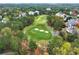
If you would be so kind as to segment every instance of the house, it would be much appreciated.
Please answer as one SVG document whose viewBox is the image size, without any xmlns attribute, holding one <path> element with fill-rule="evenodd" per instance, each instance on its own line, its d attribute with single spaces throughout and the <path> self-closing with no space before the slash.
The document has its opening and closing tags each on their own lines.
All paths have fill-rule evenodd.
<svg viewBox="0 0 79 59">
<path fill-rule="evenodd" d="M 20 14 L 19 12 L 19 17 L 25 17 L 26 15 L 26 13 L 25 12 L 21 12 Z"/>
<path fill-rule="evenodd" d="M 70 19 L 69 21 L 68 19 L 66 30 L 68 33 L 77 34 L 77 29 L 75 28 L 77 24 L 77 20 L 75 19 Z"/>
<path fill-rule="evenodd" d="M 23 12 L 21 13 L 22 17 L 25 17 L 27 15 L 25 14 L 27 13 Z"/>
<path fill-rule="evenodd" d="M 50 11 L 52 9 L 50 8 L 46 8 L 47 11 Z"/>
<path fill-rule="evenodd" d="M 72 9 L 74 10 L 70 11 L 70 15 L 75 16 L 79 15 L 78 14 L 78 10 L 76 9 Z"/>
<path fill-rule="evenodd" d="M 8 18 L 4 17 L 1 22 L 4 23 L 6 23 L 10 20 Z"/>
<path fill-rule="evenodd" d="M 68 19 L 67 26 L 69 27 L 77 25 L 76 24 L 76 19 L 70 19 L 69 21 Z"/>
<path fill-rule="evenodd" d="M 65 15 L 64 17 L 64 21 L 67 22 L 68 20 L 72 19 L 72 17 L 68 15 Z"/>
<path fill-rule="evenodd" d="M 72 15 L 72 11 L 71 10 L 69 14 Z"/>
<path fill-rule="evenodd" d="M 75 22 L 77 27 L 79 27 L 79 20 L 78 18 Z"/>
<path fill-rule="evenodd" d="M 4 12 L 3 15 L 7 15 L 7 12 Z"/>
<path fill-rule="evenodd" d="M 66 14 L 62 12 L 58 12 L 57 14 L 56 12 L 56 16 L 63 17 L 63 19 Z"/>
<path fill-rule="evenodd" d="M 31 15 L 35 15 L 35 14 L 39 15 L 41 13 L 37 10 L 35 11 L 29 11 L 28 14 Z"/>
<path fill-rule="evenodd" d="M 67 32 L 73 34 L 77 34 L 77 31 L 74 26 L 70 27 L 67 27 L 66 30 Z"/>
<path fill-rule="evenodd" d="M 37 10 L 33 13 L 39 15 L 39 11 L 38 12 Z"/>
<path fill-rule="evenodd" d="M 33 11 L 29 11 L 28 14 L 30 15 L 34 15 L 35 12 Z"/>
</svg>

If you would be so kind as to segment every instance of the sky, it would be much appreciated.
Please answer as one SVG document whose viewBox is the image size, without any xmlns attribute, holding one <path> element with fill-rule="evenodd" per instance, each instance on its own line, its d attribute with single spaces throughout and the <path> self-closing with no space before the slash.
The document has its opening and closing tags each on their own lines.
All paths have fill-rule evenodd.
<svg viewBox="0 0 79 59">
<path fill-rule="evenodd" d="M 77 0 L 0 0 L 0 3 L 79 3 L 79 1 Z"/>
</svg>

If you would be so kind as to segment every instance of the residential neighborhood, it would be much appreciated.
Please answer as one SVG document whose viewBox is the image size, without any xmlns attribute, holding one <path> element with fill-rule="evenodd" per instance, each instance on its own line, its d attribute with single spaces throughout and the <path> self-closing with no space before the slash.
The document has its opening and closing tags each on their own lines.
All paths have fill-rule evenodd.
<svg viewBox="0 0 79 59">
<path fill-rule="evenodd" d="M 55 4 L 57 5 L 53 4 L 30 4 L 32 5 L 28 4 L 0 4 L 0 54 L 3 55 L 79 55 L 79 8 L 78 6 L 79 4 L 75 4 L 75 6 L 74 8 L 74 4 Z"/>
</svg>

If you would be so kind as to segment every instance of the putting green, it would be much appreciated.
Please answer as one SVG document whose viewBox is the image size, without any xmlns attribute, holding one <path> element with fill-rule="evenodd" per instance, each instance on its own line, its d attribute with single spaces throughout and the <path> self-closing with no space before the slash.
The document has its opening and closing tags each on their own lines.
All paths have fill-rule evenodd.
<svg viewBox="0 0 79 59">
<path fill-rule="evenodd" d="M 51 38 L 52 36 L 51 32 L 48 30 L 46 26 L 42 25 L 37 25 L 35 26 L 30 28 L 27 32 L 29 36 L 33 39 L 43 40 L 47 40 Z"/>
</svg>

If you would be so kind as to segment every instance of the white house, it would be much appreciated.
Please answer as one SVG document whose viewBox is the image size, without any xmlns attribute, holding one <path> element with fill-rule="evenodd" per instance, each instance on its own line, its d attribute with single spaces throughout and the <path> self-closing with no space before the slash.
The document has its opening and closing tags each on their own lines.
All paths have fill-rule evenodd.
<svg viewBox="0 0 79 59">
<path fill-rule="evenodd" d="M 21 12 L 19 15 L 19 17 L 25 17 L 26 15 L 26 13 L 25 12 Z"/>
<path fill-rule="evenodd" d="M 59 12 L 55 14 L 57 15 L 55 16 L 63 17 L 63 19 L 65 15 L 67 15 L 61 12 Z"/>
<path fill-rule="evenodd" d="M 70 15 L 72 15 L 72 11 L 70 11 Z"/>
<path fill-rule="evenodd" d="M 23 12 L 21 14 L 23 17 L 27 15 L 25 14 L 27 13 Z"/>
<path fill-rule="evenodd" d="M 79 14 L 77 16 L 79 19 Z"/>
<path fill-rule="evenodd" d="M 35 12 L 33 11 L 29 11 L 28 14 L 30 15 L 34 15 Z"/>
<path fill-rule="evenodd" d="M 2 13 L 5 15 L 8 13 L 6 12 Z"/>
<path fill-rule="evenodd" d="M 64 20 L 64 21 L 68 21 L 68 20 L 72 19 L 72 17 L 68 15 L 65 15 Z"/>
<path fill-rule="evenodd" d="M 50 8 L 46 8 L 47 11 L 50 11 L 52 9 Z"/>
<path fill-rule="evenodd" d="M 6 23 L 10 20 L 7 18 L 3 18 L 1 22 Z"/>
<path fill-rule="evenodd" d="M 38 16 L 40 12 L 36 10 L 34 13 L 35 15 L 35 12 Z"/>
</svg>

